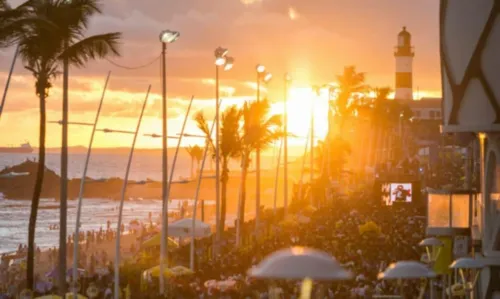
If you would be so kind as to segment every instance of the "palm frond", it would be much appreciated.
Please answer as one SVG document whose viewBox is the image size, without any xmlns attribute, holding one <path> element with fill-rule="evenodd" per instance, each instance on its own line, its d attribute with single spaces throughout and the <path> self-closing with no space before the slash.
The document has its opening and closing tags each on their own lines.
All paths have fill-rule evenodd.
<svg viewBox="0 0 500 299">
<path fill-rule="evenodd" d="M 94 60 L 98 58 L 104 58 L 111 55 L 118 56 L 120 55 L 118 48 L 120 37 L 121 39 L 121 33 L 116 32 L 110 33 L 92 36 L 79 41 L 71 46 L 59 56 L 60 59 L 67 59 L 73 66 L 82 67 L 90 60 Z"/>
</svg>

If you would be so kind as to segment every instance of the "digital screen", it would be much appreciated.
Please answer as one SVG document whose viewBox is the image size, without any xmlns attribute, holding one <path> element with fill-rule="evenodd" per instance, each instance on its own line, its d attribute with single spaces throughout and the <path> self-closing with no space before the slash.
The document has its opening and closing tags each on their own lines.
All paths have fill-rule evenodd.
<svg viewBox="0 0 500 299">
<path fill-rule="evenodd" d="M 391 205 L 395 202 L 408 203 L 412 202 L 412 183 L 383 183 L 381 186 L 381 190 L 382 198 L 383 202 L 387 205 Z"/>
</svg>

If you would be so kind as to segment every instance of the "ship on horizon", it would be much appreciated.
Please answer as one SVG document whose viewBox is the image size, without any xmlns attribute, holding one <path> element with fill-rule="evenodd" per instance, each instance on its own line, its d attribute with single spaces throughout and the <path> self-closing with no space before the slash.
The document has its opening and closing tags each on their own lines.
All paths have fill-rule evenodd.
<svg viewBox="0 0 500 299">
<path fill-rule="evenodd" d="M 33 148 L 31 146 L 29 142 L 27 142 L 22 144 L 18 147 L 0 147 L 0 153 L 31 153 L 33 152 Z"/>
</svg>

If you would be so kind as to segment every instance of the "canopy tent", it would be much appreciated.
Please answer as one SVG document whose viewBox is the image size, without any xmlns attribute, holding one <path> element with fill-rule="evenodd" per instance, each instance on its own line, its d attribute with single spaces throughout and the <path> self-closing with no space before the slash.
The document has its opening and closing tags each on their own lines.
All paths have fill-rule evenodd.
<svg viewBox="0 0 500 299">
<path fill-rule="evenodd" d="M 176 237 L 187 238 L 192 237 L 193 234 L 192 229 L 193 229 L 192 224 L 192 219 L 188 218 L 185 218 L 180 220 L 173 223 L 169 224 L 168 229 L 168 235 L 172 237 Z M 202 238 L 207 237 L 211 235 L 211 229 L 210 225 L 198 220 L 195 220 L 194 235 L 197 238 Z"/>
<path fill-rule="evenodd" d="M 160 246 L 161 242 L 161 233 L 158 233 L 152 237 L 144 242 L 142 245 L 143 248 L 147 248 Z M 168 238 L 168 249 L 170 250 L 177 249 L 179 246 L 179 244 L 172 239 L 170 238 Z"/>
</svg>

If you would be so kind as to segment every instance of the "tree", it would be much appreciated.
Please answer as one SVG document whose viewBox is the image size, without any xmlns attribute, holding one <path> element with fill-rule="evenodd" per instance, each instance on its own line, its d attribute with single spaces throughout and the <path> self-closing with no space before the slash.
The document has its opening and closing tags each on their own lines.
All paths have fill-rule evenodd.
<svg viewBox="0 0 500 299">
<path fill-rule="evenodd" d="M 197 162 L 197 169 L 199 169 L 199 164 L 203 157 L 203 150 L 200 146 L 196 145 L 192 146 L 190 146 L 187 148 L 186 149 L 191 159 L 191 178 L 194 178 L 194 160 L 198 161 Z"/>
<path fill-rule="evenodd" d="M 111 33 L 94 36 L 80 40 L 89 23 L 90 17 L 100 12 L 96 1 L 88 0 L 74 0 L 70 2 L 59 0 L 43 0 L 39 1 L 28 1 L 27 8 L 31 17 L 45 20 L 53 26 L 40 26 L 38 21 L 27 24 L 22 24 L 22 34 L 15 38 L 19 46 L 19 53 L 26 67 L 35 78 L 35 91 L 39 98 L 40 110 L 39 145 L 39 161 L 36 180 L 33 194 L 29 225 L 27 273 L 28 288 L 33 288 L 34 259 L 34 240 L 38 206 L 44 177 L 45 159 L 46 111 L 45 102 L 53 81 L 60 72 L 62 61 L 67 60 L 69 64 L 79 67 L 83 67 L 87 61 L 105 57 L 111 54 L 118 54 L 117 45 L 121 33 Z M 65 265 L 66 259 L 65 247 L 66 237 L 60 241 L 60 249 L 64 258 L 58 262 Z M 65 293 L 65 269 L 64 274 L 60 274 L 62 290 L 58 290 Z M 60 212 L 66 218 L 66 209 Z"/>
<path fill-rule="evenodd" d="M 225 223 L 227 206 L 227 185 L 229 178 L 229 161 L 240 156 L 241 152 L 241 145 L 239 131 L 239 125 L 241 114 L 237 107 L 234 105 L 229 107 L 222 113 L 220 134 L 219 143 L 219 152 L 221 159 L 222 167 L 222 171 L 220 179 L 221 183 L 221 191 L 220 230 L 219 235 L 223 233 L 225 227 Z M 203 114 L 201 112 L 195 116 L 195 120 L 199 129 L 206 135 L 213 152 L 215 150 L 213 141 L 210 135 L 210 130 L 207 122 Z"/>
<path fill-rule="evenodd" d="M 241 200 L 239 213 L 240 228 L 243 224 L 245 215 L 246 191 L 246 180 L 251 161 L 250 158 L 252 154 L 259 146 L 262 150 L 268 147 L 275 141 L 283 137 L 283 133 L 281 129 L 282 123 L 282 119 L 281 115 L 270 115 L 271 105 L 268 99 L 258 101 L 245 102 L 241 110 L 243 121 L 241 136 L 241 178 L 242 182 L 241 189 Z"/>
<path fill-rule="evenodd" d="M 337 76 L 337 80 L 339 85 L 338 89 L 339 93 L 336 101 L 332 102 L 334 106 L 333 109 L 335 112 L 336 116 L 340 118 L 340 131 L 343 135 L 343 127 L 347 119 L 352 116 L 355 109 L 356 105 L 357 94 L 366 92 L 368 88 L 365 84 L 365 73 L 361 73 L 357 72 L 355 66 L 346 66 L 344 69 L 343 74 Z"/>
</svg>

